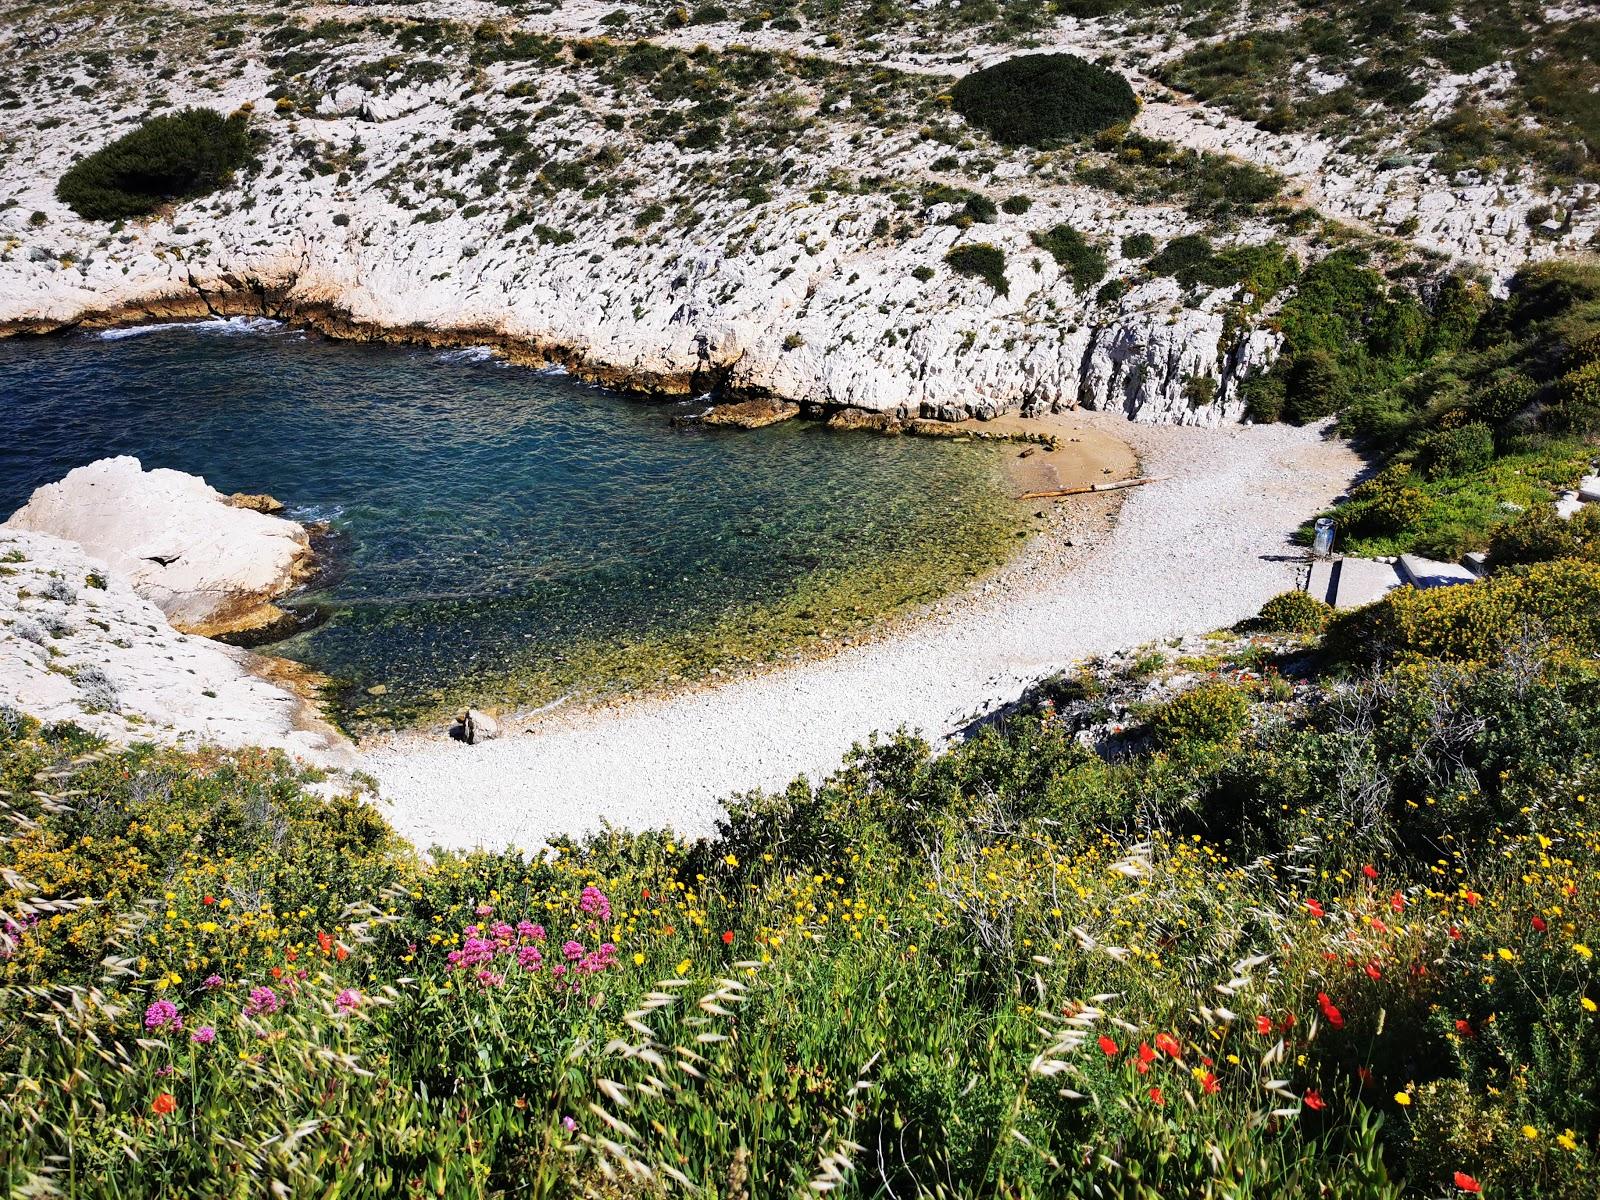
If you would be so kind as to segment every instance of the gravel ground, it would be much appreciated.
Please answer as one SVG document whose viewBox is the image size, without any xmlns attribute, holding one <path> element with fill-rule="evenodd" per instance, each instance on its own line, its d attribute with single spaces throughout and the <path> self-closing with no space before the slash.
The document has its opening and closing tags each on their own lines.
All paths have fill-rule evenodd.
<svg viewBox="0 0 1600 1200">
<path fill-rule="evenodd" d="M 365 767 L 377 777 L 395 827 L 421 846 L 537 848 L 556 834 L 580 835 L 608 825 L 626 829 L 671 827 L 686 837 L 712 832 L 724 797 L 757 788 L 776 789 L 802 774 L 816 778 L 834 768 L 853 743 L 902 726 L 938 741 L 1022 690 L 1028 683 L 1085 657 L 1166 637 L 1223 627 L 1254 613 L 1267 598 L 1294 585 L 1298 555 L 1287 539 L 1297 524 L 1343 492 L 1361 466 L 1356 454 L 1315 427 L 1191 428 L 1134 425 L 1104 414 L 1073 413 L 1056 421 L 1122 437 L 1137 451 L 1143 473 L 1172 478 L 1123 493 L 1119 516 L 1109 496 L 1064 503 L 1072 509 L 1012 565 L 886 636 L 821 659 L 670 697 L 624 702 L 596 710 L 511 719 L 504 737 L 475 747 L 415 732 L 368 746 Z"/>
</svg>

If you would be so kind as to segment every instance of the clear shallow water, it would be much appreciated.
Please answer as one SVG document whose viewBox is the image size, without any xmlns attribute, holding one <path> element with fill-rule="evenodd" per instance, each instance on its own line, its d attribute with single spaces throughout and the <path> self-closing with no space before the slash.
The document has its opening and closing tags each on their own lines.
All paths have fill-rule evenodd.
<svg viewBox="0 0 1600 1200">
<path fill-rule="evenodd" d="M 0 515 L 19 507 L 34 488 L 98 457 L 120 453 L 201 475 L 222 491 L 272 492 L 300 519 L 332 522 L 331 570 L 294 603 L 327 619 L 273 648 L 336 678 L 335 706 L 352 722 L 408 720 L 461 701 L 538 703 L 566 694 L 655 686 L 785 654 L 937 594 L 1001 560 L 1021 522 L 1002 494 L 1003 452 L 986 447 L 842 434 L 799 420 L 756 432 L 677 429 L 670 417 L 700 405 L 641 403 L 558 376 L 505 366 L 472 349 L 439 353 L 331 343 L 277 327 L 235 322 L 0 342 Z"/>
</svg>

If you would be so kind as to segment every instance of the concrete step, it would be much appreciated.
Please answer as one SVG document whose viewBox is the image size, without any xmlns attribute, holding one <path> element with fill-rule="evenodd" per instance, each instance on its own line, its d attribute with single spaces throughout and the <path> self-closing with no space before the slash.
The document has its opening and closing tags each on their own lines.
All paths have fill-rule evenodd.
<svg viewBox="0 0 1600 1200">
<path fill-rule="evenodd" d="M 1578 498 L 1587 503 L 1600 502 L 1600 475 L 1587 475 L 1580 480 L 1578 488 Z"/>
<path fill-rule="evenodd" d="M 1391 563 L 1380 563 L 1368 558 L 1340 558 L 1331 564 L 1324 599 L 1336 608 L 1358 608 L 1383 598 L 1405 582 Z"/>
<path fill-rule="evenodd" d="M 1477 575 L 1464 565 L 1433 560 L 1410 554 L 1402 554 L 1398 561 L 1399 572 L 1404 581 L 1420 589 L 1471 583 L 1476 581 Z"/>
</svg>

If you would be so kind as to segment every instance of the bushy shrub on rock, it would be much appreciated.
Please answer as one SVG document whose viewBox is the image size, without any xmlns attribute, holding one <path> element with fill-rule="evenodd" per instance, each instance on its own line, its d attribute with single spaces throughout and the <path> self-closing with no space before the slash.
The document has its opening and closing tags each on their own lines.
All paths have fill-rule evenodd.
<svg viewBox="0 0 1600 1200">
<path fill-rule="evenodd" d="M 60 179 L 55 194 L 80 216 L 92 220 L 112 220 L 151 214 L 163 203 L 205 195 L 221 186 L 252 157 L 246 116 L 224 117 L 211 109 L 195 108 L 152 118 L 137 129 L 77 161 Z"/>
<path fill-rule="evenodd" d="M 1261 609 L 1256 622 L 1260 628 L 1270 631 L 1303 634 L 1319 634 L 1325 630 L 1335 611 L 1332 606 L 1306 592 L 1297 589 L 1278 594 L 1267 601 Z"/>
<path fill-rule="evenodd" d="M 1005 257 L 1003 251 L 989 243 L 978 243 L 953 247 L 945 256 L 945 263 L 959 274 L 982 279 L 999 295 L 1007 295 L 1009 289 L 1005 274 Z"/>
<path fill-rule="evenodd" d="M 1035 145 L 1086 138 L 1134 117 L 1138 103 L 1127 80 L 1119 74 L 1069 54 L 1022 55 L 969 74 L 958 82 L 952 94 L 954 109 L 971 123 L 985 130 L 1002 143 Z"/>
</svg>

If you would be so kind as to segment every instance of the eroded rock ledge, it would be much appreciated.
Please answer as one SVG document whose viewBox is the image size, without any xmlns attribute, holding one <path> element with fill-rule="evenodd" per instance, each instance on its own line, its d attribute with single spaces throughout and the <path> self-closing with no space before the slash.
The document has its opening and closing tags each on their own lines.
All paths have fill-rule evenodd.
<svg viewBox="0 0 1600 1200">
<path fill-rule="evenodd" d="M 140 595 L 129 581 L 72 542 L 41 533 L 0 527 L 0 706 L 14 707 L 46 722 L 67 721 L 119 742 L 156 741 L 235 748 L 253 746 L 283 749 L 320 767 L 349 768 L 357 762 L 353 746 L 294 688 L 267 681 L 278 660 L 263 660 L 244 650 L 174 630 L 154 603 Z"/>
<path fill-rule="evenodd" d="M 37 488 L 27 503 L 5 522 L 4 529 L 40 533 L 72 542 L 156 607 L 178 631 L 212 637 L 258 633 L 285 622 L 287 615 L 272 602 L 310 576 L 312 554 L 308 531 L 297 523 L 230 500 L 193 475 L 166 469 L 144 470 L 138 458 L 123 456 L 101 460 L 73 470 L 63 480 Z"/>
</svg>

